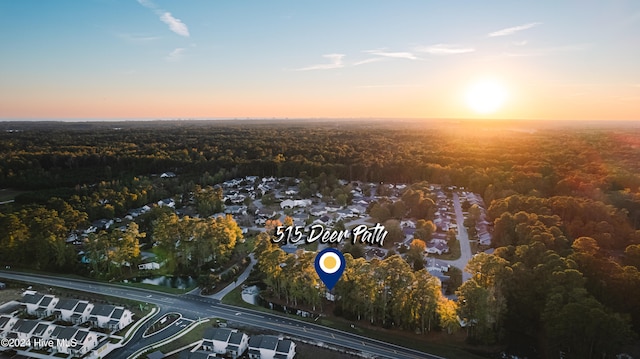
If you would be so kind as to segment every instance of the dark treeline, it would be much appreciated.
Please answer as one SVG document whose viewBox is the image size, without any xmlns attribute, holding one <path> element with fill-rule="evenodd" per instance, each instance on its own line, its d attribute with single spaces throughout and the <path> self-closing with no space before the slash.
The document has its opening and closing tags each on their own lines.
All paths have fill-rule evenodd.
<svg viewBox="0 0 640 359">
<path fill-rule="evenodd" d="M 526 132 L 509 131 L 503 127 L 480 127 L 465 123 L 439 127 L 416 124 L 345 122 L 257 122 L 190 122 L 70 124 L 0 123 L 0 187 L 28 191 L 16 197 L 16 203 L 0 206 L 0 258 L 32 258 L 35 268 L 65 270 L 78 268 L 72 260 L 75 254 L 63 245 L 66 235 L 87 221 L 124 215 L 128 209 L 180 193 L 185 200 L 196 186 L 210 186 L 227 179 L 248 175 L 326 178 L 392 183 L 433 183 L 462 186 L 482 196 L 488 207 L 487 218 L 493 224 L 495 254 L 476 257 L 466 269 L 474 276 L 459 288 L 457 314 L 468 322 L 469 341 L 486 344 L 500 343 L 531 357 L 558 358 L 561 351 L 565 358 L 613 357 L 640 333 L 640 230 L 640 129 L 558 128 Z M 426 219 L 430 208 L 427 199 L 413 203 L 409 189 L 402 197 L 404 207 L 392 203 L 379 205 L 372 213 L 379 217 L 402 217 L 402 211 Z M 305 285 L 289 286 L 275 273 L 265 274 L 277 294 L 290 301 L 322 306 L 314 291 L 305 291 Z M 425 309 L 423 315 L 409 317 L 413 302 L 401 301 L 406 304 L 392 314 L 394 326 L 424 331 L 439 308 L 436 304 Z M 388 326 L 386 301 L 382 300 L 368 308 L 364 302 L 340 307 L 345 315 Z M 369 264 L 356 260 L 354 265 L 366 276 L 369 269 L 405 268 L 384 262 Z M 154 217 L 140 223 L 140 231 L 149 232 L 163 213 L 150 212 Z M 152 176 L 168 171 L 178 174 L 177 178 L 160 182 Z M 386 298 L 385 287 L 372 289 L 371 298 Z M 342 282 L 347 291 L 362 290 L 357 282 Z M 419 274 L 411 274 L 406 281 L 415 281 Z M 273 248 L 274 260 L 283 256 Z"/>
</svg>

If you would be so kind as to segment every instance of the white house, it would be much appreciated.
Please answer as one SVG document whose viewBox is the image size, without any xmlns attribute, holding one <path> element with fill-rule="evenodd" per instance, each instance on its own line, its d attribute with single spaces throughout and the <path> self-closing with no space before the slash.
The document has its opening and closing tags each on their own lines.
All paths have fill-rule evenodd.
<svg viewBox="0 0 640 359">
<path fill-rule="evenodd" d="M 106 328 L 115 331 L 123 329 L 132 322 L 132 312 L 123 307 L 108 305 L 96 304 L 90 314 L 89 320 L 94 327 Z"/>
<path fill-rule="evenodd" d="M 69 354 L 78 357 L 82 356 L 96 347 L 98 343 L 97 334 L 86 329 L 81 329 L 74 327 L 67 327 L 57 326 L 51 334 L 51 339 L 55 339 L 55 350 L 60 353 Z M 76 345 L 71 345 L 74 340 Z"/>
<path fill-rule="evenodd" d="M 302 207 L 306 207 L 310 205 L 311 205 L 312 201 L 307 199 L 308 200 L 294 200 L 288 199 L 281 202 L 280 205 L 282 209 L 287 208 Z"/>
<path fill-rule="evenodd" d="M 310 214 L 313 216 L 319 217 L 324 215 L 328 212 L 323 208 L 313 208 L 312 210 L 311 208 Z"/>
<path fill-rule="evenodd" d="M 159 207 L 166 207 L 175 208 L 175 203 L 174 199 L 170 198 L 166 198 L 159 201 L 157 203 Z"/>
<path fill-rule="evenodd" d="M 234 359 L 239 357 L 247 350 L 249 338 L 246 334 L 238 332 L 236 329 L 220 328 L 210 328 L 205 331 L 203 337 L 202 348 L 207 351 L 210 351 L 217 354 L 226 355 Z"/>
<path fill-rule="evenodd" d="M 18 319 L 12 327 L 11 331 L 13 337 L 19 340 L 26 340 L 31 339 L 32 333 L 40 322 L 36 320 Z M 8 334 L 7 337 L 11 337 Z"/>
<path fill-rule="evenodd" d="M 2 315 L 1 317 L 0 315 L 0 338 L 5 338 L 10 328 L 12 328 L 17 321 L 19 319 L 17 318 L 6 315 Z"/>
<path fill-rule="evenodd" d="M 250 359 L 292 359 L 295 355 L 295 345 L 292 341 L 283 339 L 270 335 L 258 335 L 250 338 L 249 343 L 249 350 L 248 354 Z"/>
<path fill-rule="evenodd" d="M 139 270 L 155 270 L 160 268 L 160 264 L 156 262 L 148 262 L 150 263 L 139 264 L 138 266 Z"/>
<path fill-rule="evenodd" d="M 51 323 L 47 322 L 40 322 L 31 333 L 31 340 L 32 340 L 31 344 L 38 349 L 50 349 L 44 345 L 44 340 L 49 340 L 52 333 L 57 326 Z"/>
<path fill-rule="evenodd" d="M 447 253 L 449 252 L 449 248 L 447 244 L 442 241 L 438 240 L 433 240 L 428 243 L 427 244 L 426 252 L 431 254 L 435 254 L 442 255 L 443 253 Z"/>
<path fill-rule="evenodd" d="M 58 320 L 79 324 L 87 321 L 91 312 L 93 308 L 93 304 L 89 303 L 88 301 L 72 299 L 61 299 L 55 307 L 54 314 Z"/>
<path fill-rule="evenodd" d="M 54 309 L 58 302 L 58 298 L 52 295 L 43 295 L 38 293 L 34 291 L 26 291 L 23 295 L 23 303 L 25 307 L 26 314 L 38 316 L 39 318 L 43 318 L 49 316 L 53 313 Z"/>
</svg>

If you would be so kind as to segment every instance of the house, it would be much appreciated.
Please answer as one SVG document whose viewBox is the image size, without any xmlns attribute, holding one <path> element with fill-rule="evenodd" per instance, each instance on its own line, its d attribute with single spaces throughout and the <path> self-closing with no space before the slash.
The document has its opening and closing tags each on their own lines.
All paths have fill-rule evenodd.
<svg viewBox="0 0 640 359">
<path fill-rule="evenodd" d="M 295 355 L 295 344 L 293 341 L 289 340 L 279 340 L 276 350 L 276 353 L 274 357 L 276 359 L 292 359 Z"/>
<path fill-rule="evenodd" d="M 156 262 L 148 262 L 150 263 L 139 264 L 138 266 L 139 270 L 155 270 L 160 268 L 160 264 Z"/>
<path fill-rule="evenodd" d="M 221 328 L 210 328 L 205 331 L 203 338 L 202 347 L 205 351 L 209 351 L 214 353 L 228 356 L 234 359 L 239 357 L 247 350 L 249 339 L 247 335 L 239 332 L 235 329 Z"/>
<path fill-rule="evenodd" d="M 165 172 L 160 175 L 160 178 L 175 178 L 176 176 L 177 175 L 173 172 Z"/>
<path fill-rule="evenodd" d="M 55 309 L 53 313 L 59 321 L 60 320 L 76 324 L 80 324 L 87 321 L 91 312 L 93 308 L 93 304 L 89 303 L 88 301 L 84 301 L 73 299 L 61 299 L 55 307 Z"/>
<path fill-rule="evenodd" d="M 249 350 L 248 354 L 250 359 L 292 359 L 295 355 L 295 344 L 290 340 L 283 339 L 270 335 L 258 335 L 250 338 L 249 343 Z"/>
<path fill-rule="evenodd" d="M 26 313 L 30 315 L 34 315 L 40 318 L 43 318 L 52 315 L 54 309 L 58 302 L 58 298 L 52 295 L 43 295 L 38 293 L 34 291 L 26 291 L 23 295 L 22 301 L 25 308 Z"/>
<path fill-rule="evenodd" d="M 16 322 L 17 322 L 18 318 L 12 317 L 6 315 L 2 315 L 1 317 L 0 315 L 0 338 L 2 338 L 6 337 L 6 333 L 8 333 L 9 329 L 13 327 Z"/>
<path fill-rule="evenodd" d="M 38 349 L 49 349 L 44 346 L 44 340 L 48 340 L 56 326 L 50 323 L 46 322 L 40 322 L 31 333 L 31 340 L 32 340 L 31 344 Z"/>
<path fill-rule="evenodd" d="M 23 340 L 27 340 L 32 337 L 32 333 L 40 322 L 37 320 L 20 319 L 16 321 L 11 330 L 12 333 L 14 333 L 16 339 Z"/>
<path fill-rule="evenodd" d="M 313 208 L 312 210 L 311 208 L 310 214 L 313 216 L 319 217 L 324 215 L 328 212 L 323 208 Z"/>
<path fill-rule="evenodd" d="M 428 243 L 427 244 L 426 252 L 431 254 L 435 254 L 442 255 L 443 253 L 447 253 L 449 252 L 449 248 L 447 244 L 442 242 L 442 241 L 437 240 L 433 240 Z"/>
<path fill-rule="evenodd" d="M 97 334 L 86 329 L 81 329 L 74 327 L 65 327 L 57 326 L 51 334 L 51 339 L 55 339 L 55 350 L 60 353 L 69 354 L 78 357 L 82 356 L 94 349 L 98 344 Z"/>
<path fill-rule="evenodd" d="M 333 225 L 332 224 L 333 222 L 331 218 L 326 215 L 323 216 L 317 219 L 312 223 L 317 224 L 321 224 L 327 226 Z"/>
<path fill-rule="evenodd" d="M 174 199 L 170 198 L 166 198 L 159 201 L 157 203 L 159 207 L 166 207 L 175 208 L 175 203 Z"/>
<path fill-rule="evenodd" d="M 247 206 L 243 205 L 242 206 L 236 205 L 232 205 L 230 206 L 226 206 L 225 210 L 224 211 L 225 214 L 246 215 L 247 213 Z"/>
<path fill-rule="evenodd" d="M 312 201 L 310 200 L 294 200 L 288 199 L 281 202 L 280 205 L 282 209 L 287 208 L 302 207 L 306 207 L 310 205 L 311 205 Z"/>
<path fill-rule="evenodd" d="M 274 210 L 268 210 L 265 208 L 261 208 L 257 210 L 256 211 L 256 215 L 263 218 L 271 218 L 277 215 L 277 212 Z"/>
<path fill-rule="evenodd" d="M 0 282 L 0 290 L 5 289 L 7 288 L 6 284 L 2 282 Z"/>
<path fill-rule="evenodd" d="M 338 216 L 342 219 L 345 218 L 352 218 L 358 216 L 350 209 L 341 209 L 337 211 Z"/>
<path fill-rule="evenodd" d="M 112 219 L 101 219 L 93 222 L 92 223 L 92 227 L 102 230 L 102 229 L 107 230 L 114 224 L 114 220 Z"/>
<path fill-rule="evenodd" d="M 120 330 L 124 328 L 132 322 L 132 313 L 123 307 L 108 305 L 96 304 L 90 313 L 88 321 L 95 327 L 105 328 L 114 331 Z"/>
</svg>

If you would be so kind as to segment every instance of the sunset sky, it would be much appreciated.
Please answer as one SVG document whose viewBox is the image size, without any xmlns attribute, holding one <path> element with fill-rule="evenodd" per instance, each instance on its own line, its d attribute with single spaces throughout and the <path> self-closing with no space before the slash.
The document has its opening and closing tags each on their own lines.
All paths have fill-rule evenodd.
<svg viewBox="0 0 640 359">
<path fill-rule="evenodd" d="M 0 119 L 76 119 L 219 118 L 471 118 L 640 120 L 640 1 L 426 1 L 266 1 L 60 0 L 56 1 L 0 0 Z"/>
</svg>

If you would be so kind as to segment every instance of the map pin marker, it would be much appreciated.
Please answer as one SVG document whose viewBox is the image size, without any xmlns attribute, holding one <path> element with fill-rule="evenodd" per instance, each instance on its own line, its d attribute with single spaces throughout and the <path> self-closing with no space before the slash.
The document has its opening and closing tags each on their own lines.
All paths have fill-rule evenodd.
<svg viewBox="0 0 640 359">
<path fill-rule="evenodd" d="M 326 286 L 328 290 L 332 289 L 340 278 L 344 271 L 345 267 L 345 259 L 341 252 L 334 248 L 326 248 L 317 254 L 315 258 L 315 268 L 318 275 Z"/>
</svg>

